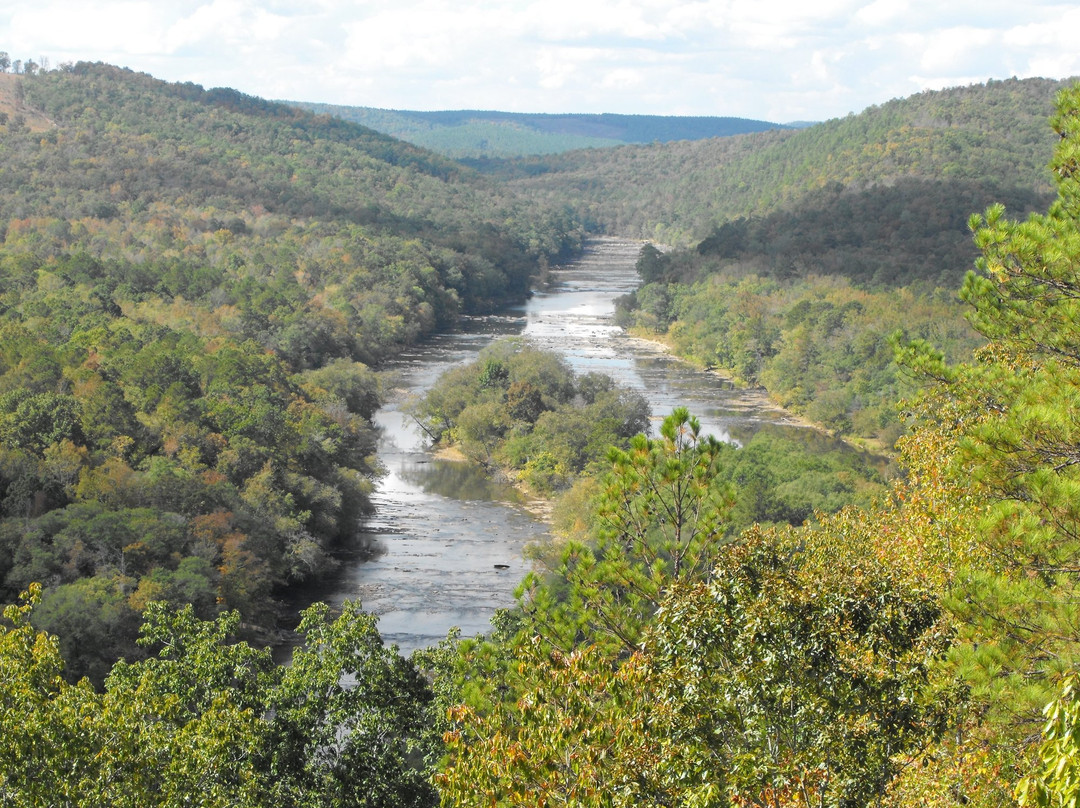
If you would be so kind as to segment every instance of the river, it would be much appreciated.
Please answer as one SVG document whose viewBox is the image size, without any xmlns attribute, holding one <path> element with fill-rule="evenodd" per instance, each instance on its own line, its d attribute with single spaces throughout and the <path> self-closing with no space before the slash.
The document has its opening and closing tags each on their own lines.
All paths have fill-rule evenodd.
<svg viewBox="0 0 1080 808">
<path fill-rule="evenodd" d="M 547 525 L 529 511 L 515 489 L 489 481 L 471 464 L 439 459 L 430 454 L 425 434 L 401 412 L 410 398 L 424 392 L 445 369 L 472 360 L 481 349 L 503 335 L 522 335 L 540 347 L 561 352 L 576 372 L 598 371 L 645 393 L 657 421 L 677 406 L 687 406 L 708 431 L 725 440 L 742 442 L 764 425 L 786 425 L 813 438 L 754 392 L 742 391 L 716 376 L 669 357 L 655 344 L 629 337 L 613 322 L 614 300 L 638 286 L 634 265 L 641 243 L 615 239 L 596 239 L 580 259 L 551 271 L 546 283 L 526 303 L 499 315 L 467 320 L 458 332 L 437 336 L 400 355 L 388 368 L 396 372 L 398 391 L 375 416 L 381 432 L 377 453 L 386 471 L 373 498 L 376 514 L 361 525 L 361 552 L 319 590 L 316 598 L 337 606 L 345 599 L 359 599 L 365 609 L 379 615 L 382 636 L 405 653 L 440 641 L 454 625 L 468 637 L 488 630 L 491 615 L 499 608 L 514 604 L 513 590 L 530 567 L 522 552 L 527 544 L 547 538 Z"/>
</svg>

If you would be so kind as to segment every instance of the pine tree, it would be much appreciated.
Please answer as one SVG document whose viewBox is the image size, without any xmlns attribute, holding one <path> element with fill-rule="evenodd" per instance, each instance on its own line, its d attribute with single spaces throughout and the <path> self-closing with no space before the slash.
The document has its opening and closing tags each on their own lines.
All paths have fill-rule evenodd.
<svg viewBox="0 0 1080 808">
<path fill-rule="evenodd" d="M 982 256 L 966 279 L 960 295 L 971 307 L 970 322 L 990 341 L 971 364 L 949 368 L 931 352 L 914 349 L 908 358 L 940 382 L 923 405 L 923 414 L 952 447 L 952 475 L 970 484 L 980 550 L 952 571 L 949 603 L 959 622 L 962 640 L 953 654 L 956 670 L 969 685 L 971 715 L 982 717 L 982 732 L 998 750 L 1011 748 L 1018 766 L 1031 757 L 1044 706 L 1062 675 L 1080 664 L 1080 86 L 1061 91 L 1052 124 L 1060 139 L 1051 167 L 1059 194 L 1046 213 L 1013 222 L 1000 204 L 970 221 Z"/>
</svg>

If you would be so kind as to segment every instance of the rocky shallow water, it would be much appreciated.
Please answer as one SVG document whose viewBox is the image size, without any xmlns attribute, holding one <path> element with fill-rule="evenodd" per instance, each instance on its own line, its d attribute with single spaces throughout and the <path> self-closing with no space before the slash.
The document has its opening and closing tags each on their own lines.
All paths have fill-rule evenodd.
<svg viewBox="0 0 1080 808">
<path fill-rule="evenodd" d="M 472 360 L 481 349 L 503 335 L 522 335 L 540 347 L 561 352 L 577 372 L 599 371 L 645 393 L 657 421 L 677 406 L 687 406 L 710 432 L 723 439 L 743 442 L 764 425 L 784 425 L 815 441 L 824 436 L 798 426 L 755 391 L 740 390 L 714 374 L 698 370 L 665 354 L 658 344 L 630 337 L 613 322 L 614 300 L 639 284 L 634 267 L 640 242 L 598 238 L 580 259 L 551 271 L 545 284 L 522 306 L 495 316 L 470 319 L 458 333 L 439 335 L 400 356 L 391 367 L 397 374 L 398 392 L 375 417 L 380 430 L 379 457 L 387 472 L 373 498 L 377 512 L 361 525 L 360 551 L 335 577 L 306 597 L 336 604 L 355 598 L 380 617 L 380 630 L 388 643 L 396 643 L 403 653 L 438 642 L 455 625 L 467 636 L 485 632 L 496 609 L 514 604 L 513 591 L 528 569 L 523 548 L 547 537 L 547 527 L 513 488 L 493 482 L 468 463 L 435 457 L 422 430 L 401 411 L 408 400 L 426 390 L 444 370 Z"/>
</svg>

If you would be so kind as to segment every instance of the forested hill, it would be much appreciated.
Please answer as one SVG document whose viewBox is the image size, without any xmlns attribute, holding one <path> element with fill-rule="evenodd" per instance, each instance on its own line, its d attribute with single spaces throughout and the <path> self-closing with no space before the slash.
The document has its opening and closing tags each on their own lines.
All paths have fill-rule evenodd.
<svg viewBox="0 0 1080 808">
<path fill-rule="evenodd" d="M 427 154 L 234 93 L 173 86 L 108 67 L 83 65 L 65 73 L 17 78 L 0 127 L 3 241 L 0 245 L 0 596 L 12 604 L 0 613 L 0 801 L 6 806 L 385 806 L 485 808 L 495 805 L 956 808 L 1076 806 L 1080 792 L 1080 275 L 1080 84 L 1062 91 L 1038 137 L 1053 146 L 1050 207 L 1024 218 L 994 206 L 969 221 L 980 256 L 960 291 L 982 351 L 970 352 L 951 303 L 926 281 L 898 288 L 877 277 L 843 278 L 806 271 L 848 250 L 838 269 L 868 265 L 858 234 L 901 245 L 919 220 L 950 210 L 949 187 L 1040 193 L 1042 157 L 1024 123 L 1051 83 L 1019 82 L 920 96 L 824 126 L 814 137 L 751 136 L 742 163 L 683 180 L 687 188 L 743 178 L 748 186 L 712 187 L 722 225 L 693 251 L 640 250 L 643 285 L 626 312 L 682 349 L 860 431 L 878 429 L 883 397 L 902 392 L 884 365 L 896 358 L 922 389 L 904 403 L 911 430 L 898 444 L 901 472 L 885 494 L 852 463 L 811 463 L 776 438 L 725 447 L 681 406 L 644 435 L 645 409 L 595 373 L 575 378 L 557 357 L 501 342 L 446 376 L 416 413 L 475 451 L 559 484 L 570 460 L 598 472 L 579 480 L 555 512 L 567 536 L 532 555 L 539 565 L 483 638 L 454 637 L 405 659 L 383 645 L 374 617 L 355 603 L 307 610 L 289 666 L 234 638 L 271 622 L 274 587 L 326 573 L 332 543 L 347 540 L 365 503 L 378 384 L 357 357 L 384 355 L 441 319 L 510 294 L 547 248 L 565 243 L 553 219 Z M 778 272 L 759 222 L 807 206 L 807 192 L 824 201 L 783 244 L 803 275 Z M 657 179 L 654 148 L 620 154 L 643 156 L 637 185 Z M 597 465 L 585 458 L 612 431 L 620 440 Z M 896 189 L 892 231 L 873 205 Z M 848 205 L 848 221 L 818 216 L 832 197 Z M 941 190 L 940 202 L 920 209 L 919 186 Z M 873 500 L 829 513 L 812 503 L 852 501 Z M 754 164 L 767 188 L 750 188 Z M 773 524 L 742 525 L 771 511 Z"/>
<path fill-rule="evenodd" d="M 566 215 L 549 215 L 446 159 L 350 123 L 223 90 L 167 83 L 113 66 L 81 63 L 63 71 L 4 77 L 0 143 L 0 449 L 0 597 L 9 602 L 33 580 L 46 584 L 38 621 L 62 636 L 72 676 L 99 675 L 117 656 L 139 654 L 133 643 L 142 608 L 153 599 L 193 604 L 200 615 L 238 608 L 249 626 L 272 627 L 274 591 L 326 571 L 335 545 L 348 541 L 367 502 L 373 437 L 368 420 L 378 400 L 378 386 L 369 366 L 459 316 L 523 296 L 543 261 L 575 247 L 579 235 Z"/>
<path fill-rule="evenodd" d="M 775 133 L 697 144 L 612 150 L 606 163 L 582 152 L 545 172 L 539 163 L 503 166 L 517 172 L 516 184 L 538 195 L 584 198 L 595 218 L 617 232 L 644 233 L 689 247 L 665 252 L 648 251 L 639 266 L 646 285 L 624 303 L 623 322 L 662 336 L 681 354 L 722 369 L 744 383 L 765 386 L 774 399 L 832 429 L 892 445 L 900 431 L 895 402 L 915 392 L 893 359 L 893 335 L 931 340 L 954 361 L 966 361 L 980 340 L 965 324 L 954 293 L 978 256 L 968 225 L 971 215 L 999 202 L 1018 218 L 1047 206 L 1052 177 L 1047 167 L 1055 140 L 1045 124 L 1062 83 L 1043 80 L 1009 81 L 921 94 L 793 133 Z"/>
<path fill-rule="evenodd" d="M 601 148 L 626 144 L 694 140 L 785 128 L 780 124 L 734 117 L 595 114 L 539 114 L 468 110 L 440 111 L 410 111 L 296 102 L 288 102 L 303 109 L 340 117 L 454 158 L 510 157 L 564 152 L 572 149 Z"/>
<path fill-rule="evenodd" d="M 914 95 L 803 129 L 770 131 L 718 139 L 576 151 L 559 155 L 487 162 L 482 167 L 536 197 L 570 201 L 597 226 L 611 232 L 676 244 L 692 244 L 707 236 L 713 227 L 738 217 L 767 215 L 781 210 L 803 214 L 830 203 L 830 197 L 845 195 L 848 200 L 837 212 L 853 207 L 868 216 L 892 216 L 897 200 L 879 205 L 869 190 L 907 185 L 909 198 L 943 196 L 939 207 L 970 212 L 997 200 L 1029 207 L 1033 194 L 1048 195 L 1051 185 L 1045 169 L 1052 145 L 1043 134 L 1056 91 L 1066 83 L 1041 79 L 1013 80 Z"/>
<path fill-rule="evenodd" d="M 235 212 L 256 207 L 269 214 L 370 225 L 403 236 L 418 236 L 456 246 L 485 243 L 475 232 L 499 222 L 503 235 L 534 255 L 563 249 L 558 230 L 550 239 L 544 223 L 513 225 L 517 215 L 513 197 L 448 160 L 360 126 L 219 88 L 207 91 L 193 84 L 170 84 L 106 65 L 78 64 L 69 72 L 59 71 L 21 78 L 13 87 L 22 104 L 56 122 L 56 129 L 43 139 L 22 137 L 19 115 L 5 128 L 4 187 L 18 190 L 0 199 L 0 215 L 78 215 L 99 208 L 113 217 L 136 217 L 148 204 L 207 205 Z M 520 218 L 537 219 L 537 211 L 520 208 Z"/>
</svg>

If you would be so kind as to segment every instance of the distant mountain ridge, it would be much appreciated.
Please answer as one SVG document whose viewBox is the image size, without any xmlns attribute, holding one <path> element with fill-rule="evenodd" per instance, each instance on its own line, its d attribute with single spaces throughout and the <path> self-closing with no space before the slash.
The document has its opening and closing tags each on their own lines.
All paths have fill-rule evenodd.
<svg viewBox="0 0 1080 808">
<path fill-rule="evenodd" d="M 471 110 L 411 111 L 297 102 L 284 102 L 315 113 L 333 115 L 454 158 L 508 157 L 555 153 L 584 148 L 602 148 L 620 145 L 704 139 L 780 129 L 793 128 L 788 125 L 744 118 L 717 116 L 672 116 L 603 114 L 553 114 Z"/>
<path fill-rule="evenodd" d="M 250 635 L 267 642 L 277 634 L 278 592 L 330 572 L 371 502 L 376 434 L 370 420 L 384 388 L 371 368 L 467 315 L 522 300 L 546 265 L 580 248 L 581 233 L 569 213 L 542 209 L 456 162 L 356 124 L 221 88 L 166 82 L 112 65 L 80 62 L 57 70 L 0 75 L 0 513 L 0 601 L 11 603 L 35 581 L 45 581 L 39 625 L 60 635 L 69 676 L 101 682 L 114 660 L 141 656 L 135 641 L 146 596 L 192 607 L 201 619 L 236 608 Z M 86 563 L 69 564 L 69 537 L 87 549 Z"/>
<path fill-rule="evenodd" d="M 808 208 L 862 194 L 862 202 L 847 211 L 840 222 L 872 218 L 865 205 L 884 203 L 888 194 L 877 193 L 903 182 L 907 191 L 951 210 L 947 222 L 968 249 L 967 215 L 1001 199 L 1017 212 L 1039 209 L 1052 188 L 1046 167 L 1053 145 L 1046 126 L 1055 95 L 1070 80 L 1012 79 L 921 93 L 870 107 L 861 112 L 800 129 L 779 129 L 715 139 L 642 144 L 512 159 L 471 161 L 474 166 L 528 197 L 571 205 L 592 229 L 681 246 L 697 243 L 719 225 L 740 217 L 763 217 L 784 210 L 806 216 Z M 926 185 L 922 194 L 912 190 L 919 182 Z M 946 196 L 956 199 L 955 207 L 945 203 Z M 947 219 L 930 216 L 940 224 Z"/>
</svg>

